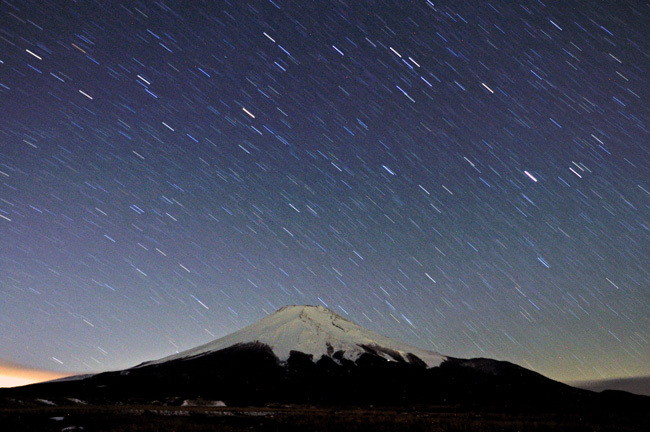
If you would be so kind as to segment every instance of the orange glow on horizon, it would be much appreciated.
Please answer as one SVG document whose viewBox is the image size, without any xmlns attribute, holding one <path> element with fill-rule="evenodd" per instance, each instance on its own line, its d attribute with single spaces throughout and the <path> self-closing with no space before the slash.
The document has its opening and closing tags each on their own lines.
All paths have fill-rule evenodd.
<svg viewBox="0 0 650 432">
<path fill-rule="evenodd" d="M 26 368 L 12 363 L 0 362 L 0 388 L 5 387 L 13 387 L 51 380 L 73 375 L 70 373 L 55 372 L 51 371 Z"/>
</svg>

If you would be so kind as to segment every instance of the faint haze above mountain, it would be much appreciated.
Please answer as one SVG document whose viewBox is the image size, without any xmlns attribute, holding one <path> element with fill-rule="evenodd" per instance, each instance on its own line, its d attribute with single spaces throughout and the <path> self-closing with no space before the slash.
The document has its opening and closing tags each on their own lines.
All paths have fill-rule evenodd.
<svg viewBox="0 0 650 432">
<path fill-rule="evenodd" d="M 625 391 L 636 394 L 650 396 L 650 376 L 644 377 L 637 377 L 601 380 L 568 382 L 568 384 L 576 387 L 599 392 L 606 390 L 616 390 Z"/>
</svg>

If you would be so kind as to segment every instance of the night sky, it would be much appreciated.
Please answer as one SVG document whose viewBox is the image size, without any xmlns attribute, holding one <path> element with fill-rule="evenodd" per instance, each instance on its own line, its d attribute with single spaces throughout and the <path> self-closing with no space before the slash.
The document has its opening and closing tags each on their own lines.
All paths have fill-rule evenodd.
<svg viewBox="0 0 650 432">
<path fill-rule="evenodd" d="M 0 359 L 29 367 L 75 373 L 123 368 L 202 344 L 243 327 L 288 304 L 321 304 L 374 331 L 454 357 L 486 357 L 508 360 L 562 381 L 650 375 L 650 4 L 646 1 L 326 1 L 118 1 L 2 1 L 0 16 Z"/>
</svg>

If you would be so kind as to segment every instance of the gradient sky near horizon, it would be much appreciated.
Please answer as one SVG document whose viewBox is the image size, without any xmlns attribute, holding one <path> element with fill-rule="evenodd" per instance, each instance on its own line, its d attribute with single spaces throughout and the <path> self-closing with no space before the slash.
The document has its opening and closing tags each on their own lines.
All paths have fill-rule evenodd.
<svg viewBox="0 0 650 432">
<path fill-rule="evenodd" d="M 556 379 L 575 380 L 650 375 L 650 37 L 650 4 L 646 1 L 350 1 L 63 2 L 47 1 L 4 1 L 0 15 L 0 359 L 34 368 L 79 373 L 127 367 L 201 344 L 241 328 L 287 304 L 321 304 L 370 329 L 450 356 L 506 359 Z"/>
</svg>

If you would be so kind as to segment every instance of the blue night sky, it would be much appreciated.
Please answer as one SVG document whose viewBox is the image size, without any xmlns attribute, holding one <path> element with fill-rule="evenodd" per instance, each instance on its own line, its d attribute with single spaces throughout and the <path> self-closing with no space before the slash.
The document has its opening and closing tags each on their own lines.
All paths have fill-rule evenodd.
<svg viewBox="0 0 650 432">
<path fill-rule="evenodd" d="M 87 372 L 128 367 L 204 343 L 245 326 L 286 304 L 323 304 L 347 318 L 390 337 L 456 357 L 488 357 L 512 361 L 556 379 L 571 380 L 650 375 L 650 36 L 650 4 L 646 1 L 324 1 L 193 1 L 189 2 L 6 1 L 0 11 L 0 359 L 30 367 L 69 372 Z"/>
</svg>

